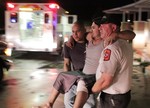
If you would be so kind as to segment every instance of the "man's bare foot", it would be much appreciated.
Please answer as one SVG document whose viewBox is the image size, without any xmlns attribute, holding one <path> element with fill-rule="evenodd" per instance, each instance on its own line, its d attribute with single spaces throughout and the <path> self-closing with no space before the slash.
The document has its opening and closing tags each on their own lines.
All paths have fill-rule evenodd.
<svg viewBox="0 0 150 108">
<path fill-rule="evenodd" d="M 44 107 L 41 108 L 52 108 L 52 104 L 51 103 L 47 103 Z"/>
<path fill-rule="evenodd" d="M 48 103 L 42 106 L 35 106 L 31 108 L 52 108 L 52 104 L 50 103 Z"/>
</svg>

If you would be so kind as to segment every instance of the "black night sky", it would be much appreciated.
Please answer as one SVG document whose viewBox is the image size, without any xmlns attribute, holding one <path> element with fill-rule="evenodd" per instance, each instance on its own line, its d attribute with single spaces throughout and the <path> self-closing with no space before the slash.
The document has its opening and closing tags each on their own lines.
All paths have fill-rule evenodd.
<svg viewBox="0 0 150 108">
<path fill-rule="evenodd" d="M 78 19 L 87 20 L 91 20 L 93 17 L 99 15 L 97 14 L 102 14 L 102 12 L 103 10 L 117 7 L 126 5 L 132 3 L 137 0 L 0 0 L 0 28 L 4 28 L 4 14 L 6 2 L 10 2 L 23 3 L 44 3 L 55 2 L 61 6 L 61 7 L 70 12 L 70 14 L 74 14 L 78 15 Z"/>
</svg>

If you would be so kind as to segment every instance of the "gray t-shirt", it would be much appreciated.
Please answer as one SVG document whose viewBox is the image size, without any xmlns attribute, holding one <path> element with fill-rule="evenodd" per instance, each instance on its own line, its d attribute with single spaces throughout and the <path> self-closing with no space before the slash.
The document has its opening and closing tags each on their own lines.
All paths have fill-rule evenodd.
<svg viewBox="0 0 150 108">
<path fill-rule="evenodd" d="M 101 54 L 102 50 L 104 49 L 103 42 L 102 40 L 98 45 L 93 45 L 93 43 L 91 42 L 89 42 L 86 48 L 86 57 L 85 64 L 83 69 L 83 73 L 88 74 L 96 74 L 97 66 L 98 68 L 99 61 Z"/>
</svg>

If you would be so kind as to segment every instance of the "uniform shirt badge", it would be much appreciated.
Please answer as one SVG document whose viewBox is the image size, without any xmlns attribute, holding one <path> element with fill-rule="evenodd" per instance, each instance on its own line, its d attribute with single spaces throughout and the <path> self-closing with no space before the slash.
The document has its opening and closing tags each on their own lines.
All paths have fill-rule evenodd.
<svg viewBox="0 0 150 108">
<path fill-rule="evenodd" d="M 110 60 L 111 50 L 109 49 L 105 49 L 104 52 L 104 61 L 106 61 Z"/>
</svg>

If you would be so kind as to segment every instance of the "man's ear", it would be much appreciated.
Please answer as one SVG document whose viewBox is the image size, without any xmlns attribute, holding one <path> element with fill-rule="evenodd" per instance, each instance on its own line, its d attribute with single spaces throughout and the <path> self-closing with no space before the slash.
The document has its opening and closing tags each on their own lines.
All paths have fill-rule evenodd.
<svg viewBox="0 0 150 108">
<path fill-rule="evenodd" d="M 116 31 L 117 29 L 117 25 L 113 24 L 112 27 L 113 31 Z"/>
</svg>

